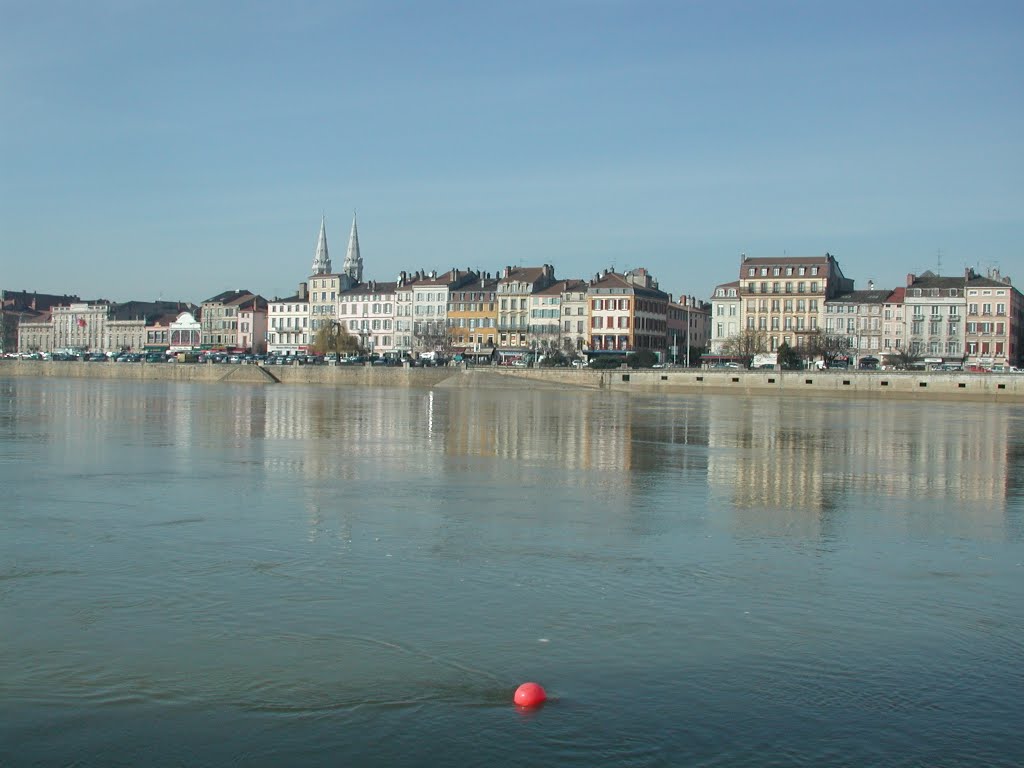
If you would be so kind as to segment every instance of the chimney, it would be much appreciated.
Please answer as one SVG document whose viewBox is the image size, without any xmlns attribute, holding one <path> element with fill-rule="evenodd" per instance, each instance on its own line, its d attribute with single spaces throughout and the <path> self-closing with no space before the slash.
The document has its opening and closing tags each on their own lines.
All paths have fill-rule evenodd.
<svg viewBox="0 0 1024 768">
<path fill-rule="evenodd" d="M 915 279 L 915 275 L 913 273 L 909 273 L 907 276 L 906 281 L 906 287 L 910 287 L 912 286 Z"/>
<path fill-rule="evenodd" d="M 303 301 L 307 299 L 307 293 L 308 285 L 304 282 L 300 282 L 298 288 L 298 298 Z"/>
<path fill-rule="evenodd" d="M 745 253 L 741 253 L 741 263 L 744 263 L 747 259 L 748 258 L 746 254 Z"/>
<path fill-rule="evenodd" d="M 508 279 L 511 273 L 511 266 L 505 266 L 504 269 L 504 278 Z"/>
</svg>

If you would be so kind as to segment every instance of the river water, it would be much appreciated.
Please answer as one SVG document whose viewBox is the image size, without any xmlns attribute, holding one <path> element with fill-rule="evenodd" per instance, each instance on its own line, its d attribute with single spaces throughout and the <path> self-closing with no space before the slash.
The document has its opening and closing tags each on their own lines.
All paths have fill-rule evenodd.
<svg viewBox="0 0 1024 768">
<path fill-rule="evenodd" d="M 267 387 L 112 381 L 0 379 L 0 766 L 236 765 L 495 766 L 1019 766 L 1024 760 L 1019 702 L 1024 680 L 1024 409 L 1010 406 L 696 396 L 644 397 L 577 391 Z M 537 711 L 513 706 L 514 688 L 528 679 L 545 685 L 550 701 Z"/>
</svg>

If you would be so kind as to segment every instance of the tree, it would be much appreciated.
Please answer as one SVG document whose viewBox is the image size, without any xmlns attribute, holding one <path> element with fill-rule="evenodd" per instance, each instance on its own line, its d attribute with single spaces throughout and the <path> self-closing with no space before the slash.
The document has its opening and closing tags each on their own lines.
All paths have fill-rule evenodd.
<svg viewBox="0 0 1024 768">
<path fill-rule="evenodd" d="M 837 357 L 846 355 L 851 347 L 847 337 L 833 334 L 827 334 L 819 329 L 805 336 L 804 356 L 811 361 L 820 357 L 826 367 L 831 367 Z"/>
<path fill-rule="evenodd" d="M 658 361 L 657 355 L 653 352 L 649 350 L 640 350 L 635 352 L 631 353 L 626 356 L 626 363 L 632 368 L 652 368 Z"/>
<path fill-rule="evenodd" d="M 560 350 L 555 349 L 548 351 L 539 363 L 539 367 L 549 367 L 564 366 L 568 364 L 568 360 Z"/>
<path fill-rule="evenodd" d="M 336 360 L 343 354 L 358 354 L 360 350 L 358 339 L 350 334 L 343 324 L 337 321 L 326 321 L 318 330 L 314 338 L 313 349 L 316 353 L 324 355 L 333 354 Z"/>
<path fill-rule="evenodd" d="M 782 370 L 800 370 L 802 366 L 801 358 L 797 351 L 784 342 L 778 347 L 777 354 L 777 360 L 778 364 Z"/>
<path fill-rule="evenodd" d="M 599 356 L 590 361 L 589 367 L 592 369 L 608 369 L 619 368 L 625 362 L 625 358 L 621 356 Z"/>
<path fill-rule="evenodd" d="M 581 358 L 580 350 L 576 346 L 573 339 L 570 337 L 563 337 L 561 341 L 561 351 L 563 356 L 568 364 L 571 364 L 572 362 Z"/>
<path fill-rule="evenodd" d="M 907 370 L 921 363 L 922 358 L 908 348 L 903 349 L 899 349 L 892 353 L 885 355 L 884 359 L 886 366 L 894 368 L 898 370 Z"/>
<path fill-rule="evenodd" d="M 445 331 L 443 324 L 433 321 L 419 321 L 415 323 L 413 334 L 414 346 L 417 352 L 437 352 L 445 356 L 450 356 L 451 346 L 450 340 Z"/>
<path fill-rule="evenodd" d="M 749 368 L 755 354 L 767 352 L 767 336 L 765 332 L 748 329 L 734 336 L 727 338 L 723 344 L 723 352 L 727 355 L 739 359 L 743 364 L 745 368 Z"/>
</svg>

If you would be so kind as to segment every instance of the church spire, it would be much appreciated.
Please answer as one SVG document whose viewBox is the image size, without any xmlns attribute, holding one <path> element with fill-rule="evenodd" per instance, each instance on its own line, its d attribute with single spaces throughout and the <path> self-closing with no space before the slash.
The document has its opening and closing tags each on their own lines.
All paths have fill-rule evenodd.
<svg viewBox="0 0 1024 768">
<path fill-rule="evenodd" d="M 317 275 L 331 273 L 331 263 L 328 251 L 327 240 L 325 226 L 325 217 L 322 217 L 321 225 L 315 254 L 312 267 L 312 274 Z"/>
<path fill-rule="evenodd" d="M 342 271 L 350 276 L 356 284 L 362 281 L 363 267 L 363 262 L 360 253 L 356 219 L 356 215 L 354 211 L 351 230 L 344 263 Z"/>
</svg>

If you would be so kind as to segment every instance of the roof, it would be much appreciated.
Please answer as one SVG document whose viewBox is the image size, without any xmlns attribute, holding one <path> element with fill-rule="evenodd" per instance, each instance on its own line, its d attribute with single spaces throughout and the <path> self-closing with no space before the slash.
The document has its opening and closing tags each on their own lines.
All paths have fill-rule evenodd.
<svg viewBox="0 0 1024 768">
<path fill-rule="evenodd" d="M 506 274 L 498 278 L 498 283 L 519 282 L 524 282 L 534 284 L 543 279 L 546 273 L 546 267 L 517 267 L 509 267 Z"/>
<path fill-rule="evenodd" d="M 900 287 L 893 290 L 888 297 L 885 302 L 889 304 L 900 304 L 904 303 L 906 290 L 904 287 Z"/>
<path fill-rule="evenodd" d="M 864 290 L 852 291 L 838 295 L 826 301 L 826 303 L 844 303 L 867 304 L 878 304 L 885 303 L 892 292 L 887 289 L 883 290 Z"/>
<path fill-rule="evenodd" d="M 586 289 L 586 284 L 583 280 L 569 279 L 556 281 L 546 288 L 537 291 L 535 295 L 560 295 L 567 292 L 576 290 L 577 291 Z"/>
<path fill-rule="evenodd" d="M 966 287 L 982 287 L 1005 288 L 1014 289 L 1011 283 L 1000 280 L 996 280 L 991 278 L 978 276 L 980 277 L 974 277 L 966 281 Z"/>
<path fill-rule="evenodd" d="M 202 304 L 211 304 L 215 303 L 224 304 L 232 304 L 249 297 L 254 296 L 251 292 L 245 289 L 237 289 L 223 292 L 211 298 L 205 300 Z"/>
<path fill-rule="evenodd" d="M 793 257 L 788 256 L 766 257 L 748 257 L 741 261 L 741 267 L 750 266 L 800 265 L 820 265 L 828 263 L 831 257 L 829 253 L 822 256 L 815 256 Z"/>
<path fill-rule="evenodd" d="M 395 294 L 397 287 L 397 281 L 385 282 L 369 281 L 359 283 L 348 289 L 339 292 L 339 296 L 374 294 Z"/>
<path fill-rule="evenodd" d="M 588 288 L 598 291 L 609 290 L 621 293 L 631 293 L 635 295 L 657 298 L 667 301 L 670 296 L 659 289 L 638 285 L 626 279 L 623 275 L 613 272 L 601 273 L 600 278 L 589 282 Z"/>
</svg>

